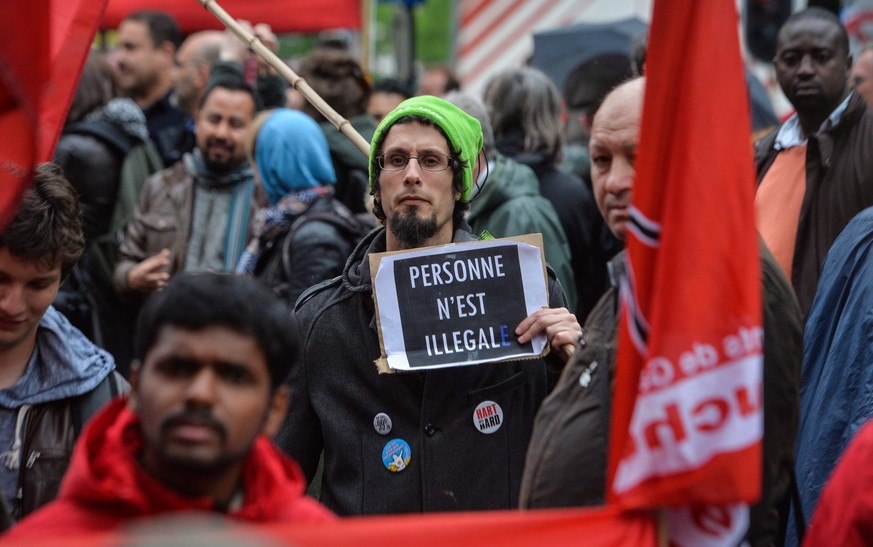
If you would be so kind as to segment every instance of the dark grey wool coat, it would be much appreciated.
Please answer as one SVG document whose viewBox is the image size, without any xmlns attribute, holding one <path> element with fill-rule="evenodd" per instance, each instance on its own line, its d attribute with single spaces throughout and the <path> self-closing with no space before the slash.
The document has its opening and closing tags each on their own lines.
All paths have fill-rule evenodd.
<svg viewBox="0 0 873 547">
<path fill-rule="evenodd" d="M 368 259 L 369 253 L 386 250 L 384 228 L 365 238 L 351 255 L 341 278 L 325 283 L 303 294 L 295 308 L 303 340 L 303 357 L 289 377 L 292 394 L 290 414 L 276 440 L 280 446 L 300 463 L 310 481 L 315 474 L 322 451 L 325 461 L 320 501 L 340 515 L 467 510 L 506 509 L 516 507 L 525 455 L 537 409 L 557 378 L 561 362 L 554 356 L 536 360 L 379 375 L 373 362 L 380 354 Z M 492 400 L 501 407 L 504 417 L 502 426 L 492 434 L 483 434 L 474 427 L 473 414 L 478 404 Z M 382 454 L 387 441 L 397 438 L 405 440 L 412 450 L 408 468 L 393 473 L 383 465 Z M 563 291 L 549 268 L 549 298 L 551 307 L 566 306 Z M 381 436 L 374 427 L 374 417 L 383 412 L 392 420 L 391 432 Z M 475 240 L 466 226 L 455 231 L 454 242 Z"/>
</svg>

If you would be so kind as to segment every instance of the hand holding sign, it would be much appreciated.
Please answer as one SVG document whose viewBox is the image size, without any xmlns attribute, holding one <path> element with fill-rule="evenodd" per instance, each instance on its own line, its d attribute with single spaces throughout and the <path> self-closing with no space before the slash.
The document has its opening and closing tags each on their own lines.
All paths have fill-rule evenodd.
<svg viewBox="0 0 873 547">
<path fill-rule="evenodd" d="M 389 369 L 402 370 L 436 368 L 539 357 L 543 354 L 547 343 L 574 343 L 581 330 L 568 310 L 540 310 L 548 305 L 548 293 L 539 234 L 529 237 L 534 243 L 505 240 L 446 245 L 407 252 L 371 255 L 380 339 L 385 360 Z M 515 329 L 521 324 L 525 325 L 521 332 Z M 575 327 L 575 334 L 567 333 Z M 530 315 L 533 319 L 523 322 Z"/>
<path fill-rule="evenodd" d="M 568 360 L 579 338 L 582 334 L 582 329 L 575 315 L 565 308 L 543 308 L 530 315 L 521 322 L 515 330 L 519 343 L 525 343 L 534 337 L 544 332 L 552 349 L 562 356 L 564 361 Z M 567 347 L 571 348 L 568 352 Z"/>
</svg>

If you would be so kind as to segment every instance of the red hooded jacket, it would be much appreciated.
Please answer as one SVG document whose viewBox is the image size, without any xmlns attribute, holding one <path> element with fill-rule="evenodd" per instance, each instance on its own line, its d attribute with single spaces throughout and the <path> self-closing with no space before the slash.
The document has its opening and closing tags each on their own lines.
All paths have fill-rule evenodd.
<svg viewBox="0 0 873 547">
<path fill-rule="evenodd" d="M 143 445 L 138 416 L 128 410 L 126 397 L 114 401 L 93 417 L 77 443 L 57 499 L 23 520 L 0 539 L 22 541 L 40 538 L 57 538 L 65 535 L 110 531 L 137 518 L 189 511 L 214 512 L 214 502 L 207 498 L 188 498 L 169 490 L 155 480 L 141 467 L 136 458 Z M 297 463 L 278 451 L 267 438 L 261 436 L 256 440 L 243 466 L 244 501 L 242 507 L 225 515 L 231 519 L 253 523 L 315 522 L 333 520 L 333 514 L 314 500 L 304 495 L 305 481 Z"/>
</svg>

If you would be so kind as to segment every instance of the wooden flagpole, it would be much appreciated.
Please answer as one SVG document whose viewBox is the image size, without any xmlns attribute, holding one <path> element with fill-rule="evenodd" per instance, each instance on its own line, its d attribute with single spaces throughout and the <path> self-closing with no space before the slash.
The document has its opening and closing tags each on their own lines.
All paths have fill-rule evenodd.
<svg viewBox="0 0 873 547">
<path fill-rule="evenodd" d="M 205 8 L 217 18 L 253 51 L 272 67 L 287 81 L 303 95 L 307 101 L 311 104 L 342 133 L 351 140 L 364 155 L 369 157 L 370 144 L 356 131 L 349 121 L 341 116 L 313 90 L 309 84 L 292 70 L 274 53 L 268 48 L 255 36 L 245 29 L 214 0 L 198 0 Z"/>
</svg>

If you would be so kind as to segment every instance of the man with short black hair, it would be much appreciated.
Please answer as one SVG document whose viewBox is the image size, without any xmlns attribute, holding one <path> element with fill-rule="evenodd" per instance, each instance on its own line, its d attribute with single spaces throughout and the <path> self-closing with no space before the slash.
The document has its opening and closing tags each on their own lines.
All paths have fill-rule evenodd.
<svg viewBox="0 0 873 547">
<path fill-rule="evenodd" d="M 175 145 L 184 130 L 187 116 L 172 100 L 174 62 L 176 53 L 182 41 L 180 31 L 174 19 L 167 13 L 156 11 L 138 11 L 126 17 L 118 27 L 118 47 L 116 55 L 116 78 L 119 88 L 142 108 L 146 117 L 150 137 L 160 153 L 165 166 L 169 166 L 179 159 L 180 153 L 175 150 Z"/>
<path fill-rule="evenodd" d="M 127 387 L 123 379 L 114 373 L 115 364 L 111 356 L 93 344 L 51 305 L 61 283 L 82 255 L 85 244 L 77 194 L 56 165 L 42 164 L 36 168 L 33 184 L 26 192 L 17 213 L 0 234 L 0 464 L 0 487 L 10 507 L 12 521 L 23 517 L 54 498 L 72 452 L 73 444 L 83 425 L 93 412 Z"/>
<path fill-rule="evenodd" d="M 297 465 L 276 449 L 269 439 L 283 421 L 289 401 L 285 378 L 300 349 L 296 326 L 283 305 L 250 278 L 210 273 L 181 275 L 148 301 L 141 315 L 129 398 L 117 400 L 95 417 L 78 445 L 57 500 L 13 530 L 8 538 L 20 541 L 76 533 L 110 531 L 135 519 L 182 511 L 217 512 L 232 520 L 264 523 L 330 521 L 330 512 L 304 496 L 304 479 Z"/>
<path fill-rule="evenodd" d="M 849 76 L 852 66 L 847 33 L 837 17 L 825 9 L 814 7 L 791 15 L 779 31 L 774 62 L 777 78 L 783 91 L 797 113 L 757 144 L 756 155 L 759 183 L 755 199 L 757 227 L 768 247 L 787 275 L 798 297 L 804 317 L 809 313 L 824 260 L 833 242 L 847 224 L 858 212 L 873 204 L 873 169 L 867 160 L 873 147 L 873 118 L 862 97 L 849 88 Z"/>
</svg>

